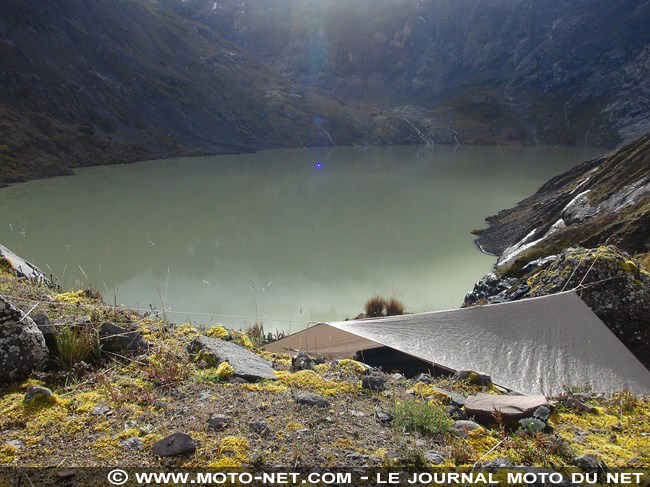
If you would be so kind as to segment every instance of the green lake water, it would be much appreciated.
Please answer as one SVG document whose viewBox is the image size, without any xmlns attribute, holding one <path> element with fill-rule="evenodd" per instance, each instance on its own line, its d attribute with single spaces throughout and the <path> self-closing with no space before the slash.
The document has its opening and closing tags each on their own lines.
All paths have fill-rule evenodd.
<svg viewBox="0 0 650 487">
<path fill-rule="evenodd" d="M 458 307 L 477 279 L 489 272 L 496 259 L 478 251 L 470 230 L 485 227 L 484 218 L 510 206 L 537 190 L 546 180 L 599 153 L 592 149 L 536 147 L 532 148 L 461 146 L 285 149 L 242 155 L 175 159 L 79 170 L 75 176 L 35 181 L 0 189 L 0 242 L 35 263 L 48 274 L 53 274 L 63 287 L 94 286 L 108 301 L 137 308 L 166 306 L 169 318 L 177 322 L 220 323 L 237 328 L 261 318 L 267 330 L 298 331 L 312 321 L 338 320 L 356 316 L 372 293 L 399 297 L 412 312 Z"/>
</svg>

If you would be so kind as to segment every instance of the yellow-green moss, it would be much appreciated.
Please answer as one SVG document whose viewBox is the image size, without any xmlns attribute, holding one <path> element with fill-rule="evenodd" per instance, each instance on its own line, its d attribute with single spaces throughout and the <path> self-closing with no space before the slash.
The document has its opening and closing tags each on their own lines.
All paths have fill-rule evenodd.
<svg viewBox="0 0 650 487">
<path fill-rule="evenodd" d="M 321 374 L 328 372 L 329 372 L 333 369 L 329 363 L 324 363 L 322 364 L 318 364 L 314 366 L 313 370 L 318 373 Z"/>
<path fill-rule="evenodd" d="M 277 364 L 286 365 L 291 365 L 291 358 L 288 354 L 276 353 L 269 352 L 262 350 L 258 350 L 256 353 L 263 358 L 269 361 Z"/>
<path fill-rule="evenodd" d="M 228 331 L 221 325 L 216 325 L 207 330 L 206 335 L 210 337 L 219 339 L 223 340 L 227 338 L 229 335 Z"/>
<path fill-rule="evenodd" d="M 232 330 L 230 333 L 232 337 L 234 342 L 239 345 L 248 349 L 254 348 L 254 346 L 248 335 L 240 331 Z"/>
<path fill-rule="evenodd" d="M 12 445 L 6 444 L 0 446 L 0 464 L 7 464 L 13 461 L 16 456 L 18 452 L 18 449 Z"/>
<path fill-rule="evenodd" d="M 87 296 L 87 292 L 83 290 L 75 291 L 58 294 L 54 298 L 60 301 L 71 304 L 80 304 Z"/>
<path fill-rule="evenodd" d="M 432 401 L 437 403 L 446 405 L 451 403 L 451 397 L 443 392 L 437 390 L 431 385 L 419 382 L 414 386 L 415 393 L 420 396 L 431 399 Z"/>
<path fill-rule="evenodd" d="M 257 392 L 262 392 L 281 393 L 287 391 L 287 386 L 278 384 L 274 381 L 261 381 L 261 382 L 250 384 L 243 384 L 244 388 L 250 391 Z"/>
<path fill-rule="evenodd" d="M 189 323 L 185 323 L 175 328 L 176 335 L 186 338 L 196 338 L 202 334 L 193 326 Z"/>
<path fill-rule="evenodd" d="M 217 367 L 216 374 L 219 379 L 225 381 L 234 376 L 234 368 L 227 362 L 223 362 Z"/>
<path fill-rule="evenodd" d="M 308 389 L 319 394 L 326 396 L 330 396 L 342 393 L 353 393 L 359 391 L 359 385 L 343 381 L 328 380 L 322 377 L 312 370 L 304 370 L 294 373 L 283 371 L 276 371 L 275 374 L 281 384 L 291 388 Z"/>
<path fill-rule="evenodd" d="M 357 361 L 349 359 L 343 359 L 338 362 L 338 366 L 343 369 L 347 371 L 351 371 L 359 374 L 363 374 L 367 371 L 364 365 Z"/>
</svg>

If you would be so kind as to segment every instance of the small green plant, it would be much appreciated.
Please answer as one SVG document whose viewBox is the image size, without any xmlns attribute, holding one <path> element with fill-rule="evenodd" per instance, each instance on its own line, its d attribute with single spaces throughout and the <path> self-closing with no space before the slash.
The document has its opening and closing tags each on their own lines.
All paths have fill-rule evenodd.
<svg viewBox="0 0 650 487">
<path fill-rule="evenodd" d="M 366 302 L 364 308 L 366 317 L 380 317 L 384 315 L 384 311 L 386 307 L 386 303 L 385 299 L 377 295 L 374 295 Z"/>
<path fill-rule="evenodd" d="M 404 400 L 396 403 L 392 411 L 393 420 L 392 425 L 397 428 L 406 432 L 411 432 L 415 431 L 425 435 L 433 435 L 445 433 L 451 431 L 453 426 L 453 422 L 442 408 L 436 405 L 432 405 L 414 400 Z"/>
<path fill-rule="evenodd" d="M 395 297 L 391 297 L 385 304 L 386 316 L 394 316 L 401 315 L 405 314 L 405 307 L 403 303 Z"/>
<path fill-rule="evenodd" d="M 545 406 L 540 406 L 535 411 L 532 417 L 521 419 L 519 422 L 523 431 L 533 436 L 545 430 L 547 426 L 547 421 L 551 413 L 550 409 Z"/>
<path fill-rule="evenodd" d="M 97 331 L 90 326 L 64 326 L 57 328 L 55 337 L 57 346 L 57 355 L 55 361 L 58 366 L 65 370 L 73 370 L 77 364 L 88 361 L 99 362 L 101 354 L 101 345 Z"/>
</svg>

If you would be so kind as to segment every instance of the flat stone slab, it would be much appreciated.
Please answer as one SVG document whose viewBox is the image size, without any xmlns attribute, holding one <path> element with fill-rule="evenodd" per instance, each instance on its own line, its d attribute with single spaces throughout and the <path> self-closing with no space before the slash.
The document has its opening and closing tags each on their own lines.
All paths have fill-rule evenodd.
<svg viewBox="0 0 650 487">
<path fill-rule="evenodd" d="M 468 417 L 474 417 L 476 421 L 482 424 L 487 425 L 496 423 L 493 413 L 499 411 L 505 423 L 510 424 L 516 424 L 519 420 L 532 416 L 536 409 L 542 406 L 549 407 L 546 397 L 542 395 L 530 396 L 516 396 L 484 394 L 467 397 L 464 408 Z"/>
<path fill-rule="evenodd" d="M 39 284 L 49 283 L 49 281 L 43 272 L 38 268 L 13 252 L 7 248 L 0 244 L 0 257 L 3 257 L 8 260 L 19 277 L 23 277 L 33 281 Z"/>
<path fill-rule="evenodd" d="M 216 366 L 223 361 L 227 361 L 234 369 L 234 376 L 253 381 L 262 379 L 273 380 L 277 380 L 270 362 L 249 351 L 245 348 L 238 345 L 230 341 L 224 341 L 216 338 L 201 336 L 191 342 L 188 348 L 188 352 L 193 355 L 200 354 L 201 358 L 206 359 L 212 366 Z"/>
</svg>

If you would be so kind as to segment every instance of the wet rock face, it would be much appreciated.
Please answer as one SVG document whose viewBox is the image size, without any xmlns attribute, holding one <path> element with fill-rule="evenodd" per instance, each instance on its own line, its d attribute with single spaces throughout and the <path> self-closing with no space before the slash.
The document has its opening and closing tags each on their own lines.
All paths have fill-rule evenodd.
<svg viewBox="0 0 650 487">
<path fill-rule="evenodd" d="M 32 319 L 28 317 L 21 311 L 0 297 L 0 382 L 4 383 L 17 381 L 28 377 L 32 371 L 40 369 L 45 363 L 48 357 L 48 349 L 43 335 Z"/>
<path fill-rule="evenodd" d="M 593 249 L 570 248 L 515 278 L 503 278 L 503 286 L 490 284 L 493 294 L 484 293 L 486 286 L 480 286 L 480 295 L 472 292 L 466 297 L 464 306 L 476 305 L 479 295 L 482 303 L 496 303 L 552 294 L 580 287 L 580 297 L 608 327 L 646 367 L 650 367 L 650 357 L 647 352 L 650 347 L 650 274 L 644 270 L 639 262 L 626 253 L 613 247 L 601 247 Z M 486 276 L 488 283 L 493 283 L 495 275 Z M 500 291 L 504 286 L 510 286 L 506 291 Z"/>
</svg>

